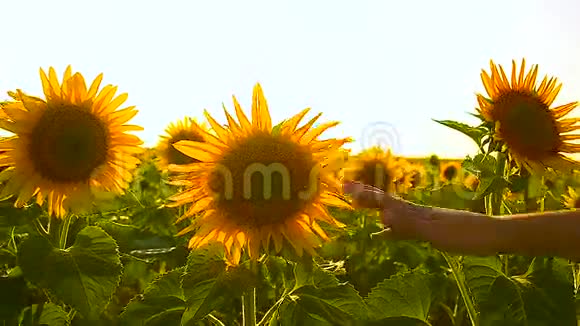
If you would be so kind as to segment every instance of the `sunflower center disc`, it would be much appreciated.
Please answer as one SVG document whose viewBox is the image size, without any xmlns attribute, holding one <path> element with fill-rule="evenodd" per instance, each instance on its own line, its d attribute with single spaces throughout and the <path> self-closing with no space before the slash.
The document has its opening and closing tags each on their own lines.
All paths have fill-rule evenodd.
<svg viewBox="0 0 580 326">
<path fill-rule="evenodd" d="M 214 171 L 210 180 L 210 187 L 215 194 L 217 207 L 229 217 L 241 225 L 259 226 L 277 224 L 296 215 L 309 203 L 316 199 L 315 195 L 305 195 L 309 190 L 311 194 L 318 194 L 319 178 L 311 180 L 311 173 L 316 165 L 311 154 L 308 149 L 287 139 L 266 134 L 257 134 L 238 144 L 220 160 L 218 169 Z"/>
<path fill-rule="evenodd" d="M 365 184 L 374 186 L 375 187 L 387 191 L 389 190 L 394 181 L 394 176 L 392 176 L 389 170 L 380 160 L 372 160 L 370 161 L 364 162 L 362 167 L 357 173 L 354 179 Z"/>
<path fill-rule="evenodd" d="M 170 144 L 167 148 L 166 156 L 170 164 L 177 164 L 181 165 L 195 163 L 200 162 L 200 161 L 184 154 L 178 150 L 172 145 L 182 140 L 187 140 L 192 141 L 203 142 L 204 141 L 203 137 L 193 132 L 181 131 L 172 137 Z"/>
<path fill-rule="evenodd" d="M 410 182 L 412 186 L 412 187 L 416 187 L 420 186 L 422 176 L 420 172 L 416 171 L 413 171 L 411 175 Z"/>
<path fill-rule="evenodd" d="M 29 152 L 36 169 L 43 177 L 52 181 L 65 183 L 70 182 L 79 182 L 88 180 L 95 169 L 106 161 L 108 145 L 108 135 L 103 123 L 94 115 L 80 108 L 69 106 L 55 107 L 46 110 L 31 133 L 31 140 L 29 146 Z"/>
<path fill-rule="evenodd" d="M 458 172 L 456 167 L 454 166 L 449 166 L 443 171 L 443 175 L 446 181 L 451 181 L 457 176 Z"/>
<path fill-rule="evenodd" d="M 561 142 L 555 120 L 552 115 L 548 107 L 540 99 L 533 95 L 519 92 L 510 92 L 501 96 L 494 104 L 494 111 L 497 115 L 496 120 L 500 122 L 499 132 L 506 143 L 514 152 L 529 159 L 538 160 L 548 157 L 553 156 L 555 152 L 558 152 Z"/>
</svg>

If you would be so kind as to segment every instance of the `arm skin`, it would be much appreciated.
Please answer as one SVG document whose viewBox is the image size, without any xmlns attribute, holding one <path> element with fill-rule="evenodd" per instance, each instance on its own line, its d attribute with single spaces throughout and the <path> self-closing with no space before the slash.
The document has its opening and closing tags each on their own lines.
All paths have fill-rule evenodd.
<svg viewBox="0 0 580 326">
<path fill-rule="evenodd" d="M 559 211 L 501 216 L 492 217 L 482 214 L 464 211 L 413 205 L 417 212 L 421 215 L 424 222 L 417 225 L 418 236 L 425 241 L 431 242 L 434 247 L 451 252 L 470 255 L 494 255 L 498 253 L 504 253 L 534 256 L 551 255 L 580 261 L 580 212 L 574 211 Z"/>
<path fill-rule="evenodd" d="M 435 248 L 464 255 L 494 255 L 498 253 L 518 254 L 528 256 L 556 256 L 580 261 L 580 211 L 558 211 L 500 216 L 490 216 L 478 213 L 419 205 L 391 196 L 376 188 L 356 182 L 344 183 L 344 192 L 353 196 L 353 206 L 361 208 L 382 210 L 382 223 L 388 226 L 387 233 L 398 239 L 411 239 L 430 242 Z"/>
</svg>

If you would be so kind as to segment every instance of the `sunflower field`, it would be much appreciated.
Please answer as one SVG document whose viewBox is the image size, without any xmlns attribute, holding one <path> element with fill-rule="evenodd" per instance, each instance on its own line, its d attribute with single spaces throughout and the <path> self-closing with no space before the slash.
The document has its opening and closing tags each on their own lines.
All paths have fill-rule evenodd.
<svg viewBox="0 0 580 326">
<path fill-rule="evenodd" d="M 140 138 L 132 133 L 143 128 L 128 123 L 137 113 L 136 107 L 122 107 L 129 95 L 116 95 L 118 86 L 101 86 L 102 74 L 87 85 L 82 74 L 66 69 L 60 81 L 54 68 L 39 72 L 45 96 L 37 97 L 19 89 L 9 93 L 10 99 L 0 103 L 0 128 L 12 134 L 0 140 L 0 325 L 429 325 L 433 326 L 504 325 L 577 325 L 580 265 L 570 259 L 499 254 L 492 256 L 463 256 L 433 248 L 430 243 L 385 237 L 380 211 L 353 207 L 352 199 L 342 191 L 343 181 L 363 182 L 415 204 L 475 212 L 492 216 L 579 208 L 577 163 L 563 154 L 580 152 L 577 118 L 566 117 L 578 104 L 552 105 L 562 85 L 548 75 L 537 83 L 537 65 L 526 72 L 523 60 L 519 72 L 514 61 L 510 76 L 491 61 L 491 72 L 482 71 L 481 76 L 487 95 L 477 94 L 474 115 L 482 121 L 475 126 L 452 120 L 434 120 L 450 128 L 450 134 L 471 138 L 480 151 L 460 160 L 437 157 L 405 158 L 388 148 L 372 147 L 355 154 L 344 148 L 355 138 L 322 138 L 322 134 L 339 122 L 319 122 L 320 114 L 307 120 L 308 108 L 283 121 L 273 122 L 262 87 L 256 83 L 249 113 L 233 97 L 233 110 L 224 107 L 224 120 L 208 115 L 181 118 L 169 125 L 155 148 L 145 148 Z"/>
</svg>

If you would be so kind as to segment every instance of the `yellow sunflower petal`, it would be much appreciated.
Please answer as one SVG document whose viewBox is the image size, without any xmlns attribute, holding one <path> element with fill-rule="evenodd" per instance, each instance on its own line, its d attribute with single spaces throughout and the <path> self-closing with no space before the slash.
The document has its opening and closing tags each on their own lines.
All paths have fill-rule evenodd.
<svg viewBox="0 0 580 326">
<path fill-rule="evenodd" d="M 255 85 L 252 100 L 252 115 L 253 127 L 259 130 L 266 131 L 271 131 L 272 127 L 271 119 L 266 100 L 264 97 L 262 89 L 260 83 Z"/>
<path fill-rule="evenodd" d="M 173 144 L 176 149 L 189 156 L 202 162 L 214 162 L 220 156 L 221 152 L 212 145 L 210 144 L 200 142 L 183 140 Z"/>
<path fill-rule="evenodd" d="M 213 119 L 206 116 L 216 132 L 207 143 L 183 141 L 174 145 L 202 162 L 169 169 L 177 174 L 171 177 L 171 182 L 186 187 L 181 192 L 169 199 L 177 206 L 188 204 L 192 206 L 179 220 L 195 215 L 195 222 L 180 233 L 196 232 L 190 240 L 190 248 L 199 246 L 211 239 L 223 244 L 230 264 L 238 264 L 245 249 L 251 259 L 258 259 L 262 248 L 268 248 L 272 240 L 277 253 L 283 248 L 285 237 L 299 255 L 305 252 L 313 254 L 321 239 L 328 241 L 328 237 L 316 221 L 323 221 L 337 227 L 344 227 L 319 206 L 328 204 L 352 209 L 349 203 L 339 195 L 340 188 L 334 180 L 330 171 L 329 163 L 331 151 L 338 150 L 346 140 L 335 139 L 321 140 L 317 139 L 322 132 L 336 125 L 335 121 L 312 129 L 320 114 L 300 128 L 295 128 L 308 111 L 304 110 L 282 124 L 280 133 L 272 133 L 272 124 L 267 104 L 260 85 L 254 87 L 252 102 L 252 123 L 248 120 L 237 100 L 233 97 L 238 122 L 224 109 L 228 123 L 228 128 L 224 128 Z M 252 183 L 251 167 L 259 166 L 254 173 L 261 173 L 266 183 L 277 169 L 271 163 L 276 162 L 287 170 L 291 181 L 278 190 L 264 183 Z M 316 192 L 305 198 L 302 191 L 314 184 L 318 183 Z M 314 167 L 328 167 L 316 178 L 312 178 Z M 271 196 L 265 196 L 269 188 Z M 207 212 L 211 212 L 211 219 L 207 217 Z M 333 166 L 332 171 L 340 169 Z M 203 214 L 203 219 L 196 214 Z"/>
<path fill-rule="evenodd" d="M 17 195 L 16 205 L 23 205 L 35 195 L 38 205 L 46 203 L 49 215 L 62 217 L 70 211 L 76 213 L 83 213 L 92 207 L 93 191 L 87 186 L 96 184 L 114 187 L 118 192 L 128 185 L 126 181 L 132 177 L 129 169 L 136 165 L 132 155 L 140 149 L 141 140 L 133 135 L 123 134 L 128 130 L 138 128 L 125 126 L 120 122 L 111 123 L 111 117 L 117 114 L 116 108 L 123 97 L 112 102 L 109 92 L 117 87 L 109 87 L 107 92 L 96 95 L 102 76 L 98 77 L 88 90 L 83 76 L 79 73 L 73 73 L 71 66 L 67 66 L 60 83 L 54 68 L 50 67 L 47 74 L 40 68 L 40 78 L 46 100 L 24 94 L 20 89 L 10 95 L 16 100 L 8 106 L 7 112 L 13 121 L 0 120 L 0 128 L 12 131 L 16 136 L 0 142 L 0 147 L 8 149 L 0 159 L 12 173 L 3 192 Z M 95 106 L 102 106 L 111 108 L 111 113 L 99 112 Z M 119 157 L 125 157 L 124 162 L 116 161 Z M 130 118 L 134 114 L 124 116 Z"/>
<path fill-rule="evenodd" d="M 541 170 L 560 162 L 560 153 L 575 153 L 580 152 L 579 148 L 564 141 L 579 139 L 574 135 L 565 135 L 564 133 L 577 131 L 576 121 L 562 118 L 571 112 L 578 104 L 574 102 L 551 108 L 563 85 L 554 77 L 544 76 L 539 84 L 536 83 L 538 76 L 538 65 L 533 65 L 529 71 L 525 72 L 525 60 L 522 59 L 519 74 L 514 60 L 512 64 L 511 78 L 507 78 L 502 65 L 497 65 L 490 61 L 491 75 L 483 70 L 481 74 L 483 85 L 490 98 L 477 94 L 478 107 L 477 111 L 481 113 L 487 121 L 492 122 L 495 127 L 492 131 L 494 140 L 503 142 L 511 156 L 517 158 L 516 163 L 534 170 L 536 174 Z"/>
<path fill-rule="evenodd" d="M 160 140 L 155 149 L 155 151 L 159 158 L 159 166 L 161 170 L 168 169 L 170 165 L 187 165 L 200 162 L 200 161 L 183 153 L 173 146 L 178 142 L 184 140 L 190 141 L 205 142 L 205 134 L 207 134 L 207 126 L 198 124 L 195 120 L 188 117 L 183 118 L 185 119 L 170 123 L 166 130 L 166 134 L 160 137 Z"/>
</svg>

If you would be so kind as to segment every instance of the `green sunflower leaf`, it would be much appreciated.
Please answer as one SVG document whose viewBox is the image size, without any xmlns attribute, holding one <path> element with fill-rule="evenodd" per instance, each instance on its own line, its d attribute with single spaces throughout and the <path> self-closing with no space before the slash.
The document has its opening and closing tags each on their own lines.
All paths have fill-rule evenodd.
<svg viewBox="0 0 580 326">
<path fill-rule="evenodd" d="M 485 122 L 485 120 L 484 116 L 479 113 L 468 112 L 466 113 L 481 120 Z"/>
<path fill-rule="evenodd" d="M 185 267 L 180 267 L 160 276 L 149 285 L 145 290 L 143 294 L 132 299 L 120 316 L 121 321 L 126 325 L 130 326 L 135 325 L 151 326 L 162 325 L 179 325 L 186 307 L 185 300 L 181 286 L 181 277 L 185 270 Z"/>
<path fill-rule="evenodd" d="M 496 176 L 495 172 L 497 163 L 497 160 L 491 155 L 478 154 L 472 158 L 468 155 L 463 161 L 461 167 L 472 173 L 481 177 L 487 177 Z"/>
<path fill-rule="evenodd" d="M 383 324 L 397 324 L 404 321 L 404 324 L 428 324 L 429 313 L 433 300 L 436 295 L 432 292 L 435 288 L 433 287 L 432 276 L 423 271 L 417 269 L 396 274 L 380 283 L 371 291 L 365 300 L 369 308 L 371 320 Z"/>
<path fill-rule="evenodd" d="M 118 245 L 121 252 L 129 252 L 131 248 L 131 242 L 138 237 L 140 231 L 139 228 L 129 224 L 125 224 L 117 223 L 105 219 L 101 219 L 96 222 L 97 226 L 101 227 L 104 230 L 111 236 L 114 238 Z"/>
<path fill-rule="evenodd" d="M 312 259 L 301 259 L 298 263 L 294 264 L 294 269 L 293 269 L 295 281 L 293 291 L 302 287 L 310 285 L 314 286 L 314 274 L 316 270 L 314 265 Z"/>
<path fill-rule="evenodd" d="M 501 276 L 505 276 L 502 272 L 502 264 L 498 257 L 475 257 L 467 256 L 463 258 L 461 269 L 465 280 L 468 285 L 475 302 L 483 302 L 492 299 L 490 296 L 490 288 L 496 279 Z"/>
<path fill-rule="evenodd" d="M 5 248 L 0 248 L 0 266 L 14 266 L 16 263 L 16 254 L 14 250 L 15 249 L 10 248 L 4 249 Z M 4 268 L 0 268 L 1 271 Z"/>
<path fill-rule="evenodd" d="M 493 192 L 495 192 L 507 187 L 509 185 L 509 181 L 500 175 L 496 174 L 497 159 L 490 155 L 479 154 L 472 158 L 468 156 L 462 163 L 462 168 L 478 176 L 480 181 L 477 190 L 474 195 L 473 199 L 476 200 L 484 197 Z"/>
<path fill-rule="evenodd" d="M 269 325 L 358 325 L 361 321 L 365 320 L 368 314 L 363 300 L 351 284 L 345 283 L 340 283 L 332 273 L 325 271 L 318 267 L 313 268 L 311 282 L 303 283 L 294 290 L 283 297 L 282 302 L 278 308 L 272 315 Z"/>
<path fill-rule="evenodd" d="M 38 205 L 31 205 L 30 207 L 22 208 L 16 208 L 14 205 L 14 200 L 10 200 L 0 201 L 0 229 L 3 228 L 18 226 L 23 226 L 32 222 L 32 220 L 36 218 L 40 215 L 41 211 Z"/>
<path fill-rule="evenodd" d="M 90 226 L 81 230 L 77 235 L 74 243 L 71 247 L 64 249 L 55 248 L 46 238 L 39 236 L 33 236 L 22 243 L 18 256 L 18 261 L 25 277 L 33 283 L 48 290 L 65 303 L 73 307 L 86 319 L 98 319 L 100 313 L 104 310 L 120 281 L 122 270 L 122 266 L 118 249 L 116 242 L 104 231 L 100 227 Z"/>
<path fill-rule="evenodd" d="M 256 280 L 254 274 L 247 268 L 247 263 L 234 267 L 230 267 L 227 271 L 224 257 L 223 244 L 215 242 L 211 242 L 210 244 L 191 251 L 187 263 L 182 279 L 181 283 L 186 303 L 186 309 L 182 318 L 182 325 L 188 325 L 204 318 L 214 310 L 229 303 L 232 299 L 236 299 L 241 297 L 244 291 L 256 285 Z"/>
<path fill-rule="evenodd" d="M 42 311 L 39 319 L 35 321 L 34 317 L 38 312 L 39 305 L 36 304 L 26 308 L 22 312 L 19 324 L 21 326 L 46 325 L 55 326 L 66 326 L 71 324 L 70 318 L 63 308 L 59 306 L 52 303 L 47 303 L 42 307 Z"/>
<path fill-rule="evenodd" d="M 182 286 L 186 302 L 186 309 L 182 320 L 182 324 L 203 319 L 208 314 L 222 303 L 223 299 L 221 286 L 220 277 L 225 271 L 226 266 L 220 245 L 216 243 L 193 250 L 189 255 L 185 272 L 182 278 Z"/>
<path fill-rule="evenodd" d="M 26 281 L 22 275 L 18 275 L 14 276 L 6 276 L 0 277 L 0 322 L 4 322 L 8 324 L 12 322 L 16 324 L 20 311 L 28 305 L 28 295 L 29 295 Z"/>
<path fill-rule="evenodd" d="M 482 145 L 482 141 L 483 137 L 487 134 L 487 129 L 480 127 L 473 127 L 463 123 L 451 120 L 441 120 L 431 119 L 434 121 L 445 126 L 460 132 L 471 138 L 481 149 Z"/>
<path fill-rule="evenodd" d="M 284 258 L 272 255 L 269 255 L 264 261 L 261 265 L 265 279 L 272 284 L 273 287 L 279 287 L 282 289 L 290 291 L 295 285 L 295 272 L 291 263 Z"/>
<path fill-rule="evenodd" d="M 575 301 L 570 267 L 564 259 L 535 258 L 525 274 L 510 277 L 502 272 L 502 265 L 498 257 L 465 257 L 462 266 L 463 274 L 478 308 L 480 325 L 576 325 Z"/>
<path fill-rule="evenodd" d="M 572 271 L 571 267 L 567 260 L 558 258 L 535 257 L 531 264 L 527 272 L 521 277 L 513 277 L 518 283 L 525 305 L 528 325 L 576 325 L 575 298 Z"/>
<path fill-rule="evenodd" d="M 497 176 L 493 176 L 491 177 L 484 177 L 480 179 L 480 182 L 476 192 L 473 198 L 474 200 L 480 199 L 492 193 L 496 193 L 500 190 L 505 188 L 510 184 L 505 178 Z"/>
<path fill-rule="evenodd" d="M 530 176 L 525 176 L 514 174 L 513 174 L 509 176 L 510 187 L 509 185 L 510 191 L 511 191 L 515 193 L 520 192 L 522 192 L 528 189 Z"/>
</svg>

